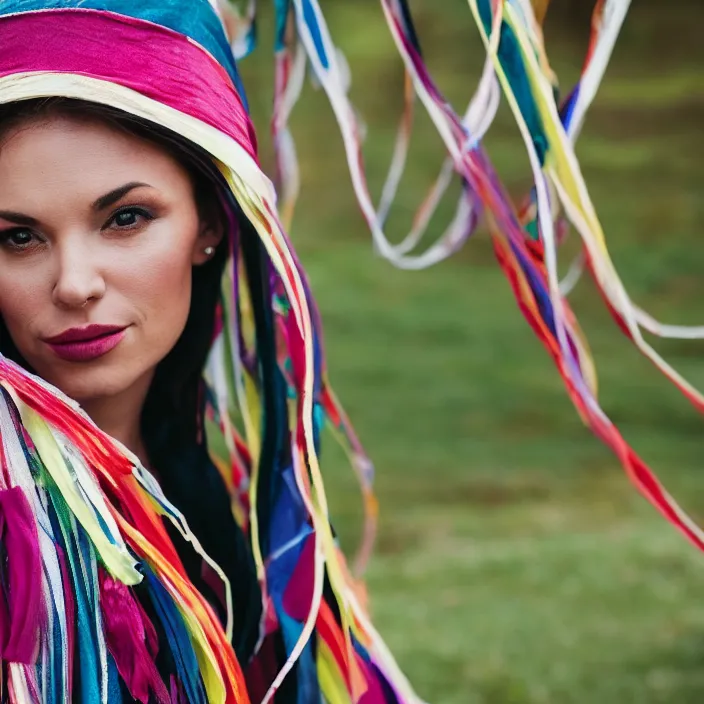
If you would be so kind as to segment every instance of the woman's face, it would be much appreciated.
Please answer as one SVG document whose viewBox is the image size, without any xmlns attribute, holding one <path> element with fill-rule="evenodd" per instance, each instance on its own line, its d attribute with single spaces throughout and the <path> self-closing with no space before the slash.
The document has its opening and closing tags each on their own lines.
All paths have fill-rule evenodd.
<svg viewBox="0 0 704 704">
<path fill-rule="evenodd" d="M 155 145 L 97 121 L 52 116 L 13 128 L 0 136 L 0 313 L 16 347 L 36 373 L 80 402 L 113 397 L 135 387 L 147 388 L 157 364 L 167 355 L 183 332 L 190 307 L 192 267 L 207 261 L 206 248 L 217 245 L 218 236 L 200 221 L 189 175 L 173 157 Z"/>
</svg>

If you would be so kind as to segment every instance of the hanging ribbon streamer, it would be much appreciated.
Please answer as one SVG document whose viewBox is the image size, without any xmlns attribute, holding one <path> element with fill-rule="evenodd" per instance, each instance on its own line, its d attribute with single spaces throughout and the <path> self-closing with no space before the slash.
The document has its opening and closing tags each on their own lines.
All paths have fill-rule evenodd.
<svg viewBox="0 0 704 704">
<path fill-rule="evenodd" d="M 611 313 L 636 346 L 701 410 L 704 398 L 644 341 L 639 326 L 661 336 L 700 338 L 704 329 L 662 325 L 632 304 L 611 263 L 601 231 L 574 156 L 573 146 L 597 91 L 628 8 L 629 0 L 602 0 L 594 10 L 591 42 L 580 79 L 559 110 L 555 102 L 555 78 L 550 70 L 542 39 L 541 23 L 549 3 L 524 0 L 468 0 L 494 70 L 484 71 L 493 81 L 497 75 L 525 141 L 536 182 L 532 195 L 517 214 L 479 143 L 482 133 L 477 124 L 487 129 L 492 120 L 488 90 L 481 101 L 475 94 L 475 125 L 457 115 L 434 84 L 423 59 L 406 0 L 380 0 L 386 19 L 416 92 L 445 143 L 453 168 L 464 178 L 473 206 L 465 212 L 463 237 L 439 241 L 420 257 L 409 257 L 409 240 L 392 246 L 381 229 L 399 180 L 408 140 L 403 132 L 397 143 L 392 171 L 379 209 L 373 208 L 362 163 L 360 128 L 346 93 L 332 40 L 317 0 L 294 0 L 299 35 L 320 85 L 325 89 L 341 129 L 354 189 L 373 236 L 376 251 L 400 268 L 417 269 L 435 264 L 456 250 L 476 226 L 469 215 L 484 206 L 498 255 L 526 317 L 553 355 L 580 415 L 598 436 L 616 452 L 636 485 L 658 509 L 695 543 L 701 546 L 701 533 L 674 503 L 599 408 L 596 399 L 596 375 L 586 342 L 561 292 L 557 271 L 557 249 L 569 222 L 580 234 L 587 250 L 584 260 L 593 274 Z M 425 209 L 431 210 L 446 184 L 450 167 L 446 165 Z M 579 275 L 579 262 L 571 270 L 571 285 Z"/>
</svg>

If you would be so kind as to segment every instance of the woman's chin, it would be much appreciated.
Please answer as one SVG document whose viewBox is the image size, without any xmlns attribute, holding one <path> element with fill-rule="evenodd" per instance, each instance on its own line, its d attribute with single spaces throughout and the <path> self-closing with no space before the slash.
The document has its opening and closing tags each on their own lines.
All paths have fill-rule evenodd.
<svg viewBox="0 0 704 704">
<path fill-rule="evenodd" d="M 50 383 L 58 388 L 67 396 L 83 405 L 98 399 L 105 399 L 118 396 L 134 385 L 137 377 L 125 373 L 124 369 L 111 370 L 103 368 L 84 368 L 69 372 L 41 375 Z"/>
</svg>

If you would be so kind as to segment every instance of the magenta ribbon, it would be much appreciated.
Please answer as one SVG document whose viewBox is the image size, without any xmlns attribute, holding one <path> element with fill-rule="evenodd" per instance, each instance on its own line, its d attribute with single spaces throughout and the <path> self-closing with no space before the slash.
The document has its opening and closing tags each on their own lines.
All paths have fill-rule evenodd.
<svg viewBox="0 0 704 704">
<path fill-rule="evenodd" d="M 0 598 L 0 659 L 15 663 L 33 664 L 37 652 L 41 625 L 45 622 L 44 600 L 42 590 L 42 564 L 36 522 L 27 498 L 19 486 L 0 491 L 0 544 L 3 550 L 2 581 L 2 590 L 4 598 Z"/>
</svg>

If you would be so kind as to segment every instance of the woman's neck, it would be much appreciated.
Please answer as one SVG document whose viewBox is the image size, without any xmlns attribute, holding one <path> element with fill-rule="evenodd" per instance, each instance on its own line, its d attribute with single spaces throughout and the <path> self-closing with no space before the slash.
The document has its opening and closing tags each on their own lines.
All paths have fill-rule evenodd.
<svg viewBox="0 0 704 704">
<path fill-rule="evenodd" d="M 152 379 L 153 374 L 149 374 L 146 378 L 140 379 L 127 389 L 117 394 L 103 397 L 97 397 L 81 401 L 81 405 L 84 410 L 101 430 L 124 445 L 146 465 L 148 460 L 143 442 L 141 430 L 141 413 Z"/>
</svg>

